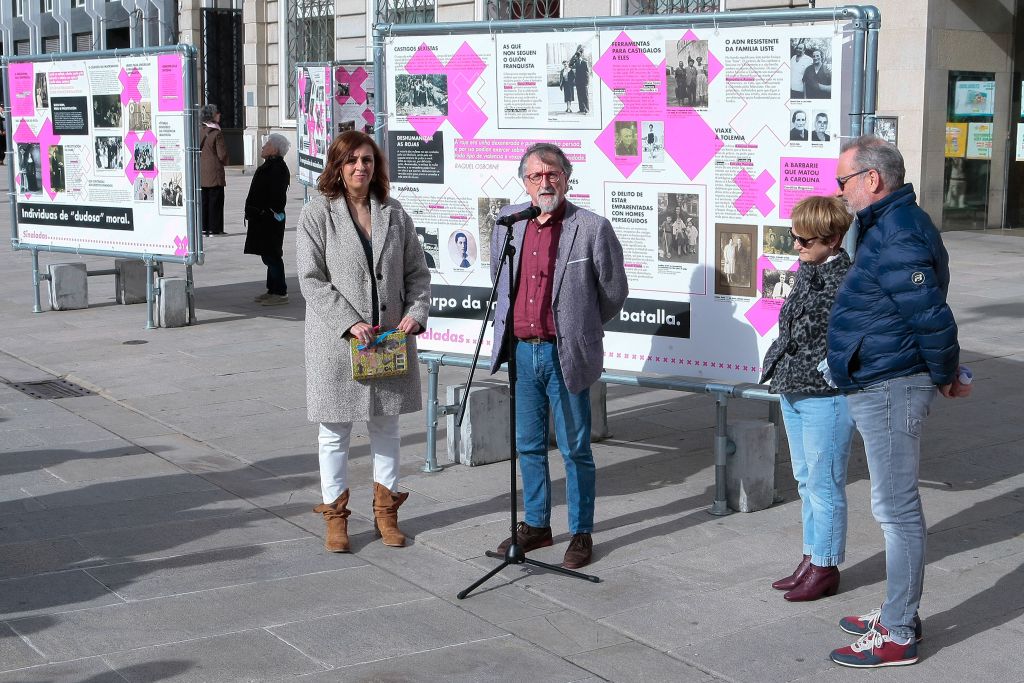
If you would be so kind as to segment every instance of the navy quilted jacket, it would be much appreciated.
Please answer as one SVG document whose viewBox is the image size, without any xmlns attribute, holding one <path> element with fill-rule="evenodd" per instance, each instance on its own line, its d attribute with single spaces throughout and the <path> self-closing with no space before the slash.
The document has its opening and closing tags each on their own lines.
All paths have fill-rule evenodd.
<svg viewBox="0 0 1024 683">
<path fill-rule="evenodd" d="M 885 380 L 927 371 L 936 385 L 952 383 L 958 366 L 959 352 L 956 323 L 946 300 L 949 281 L 948 256 L 938 231 L 927 214 L 918 206 L 912 184 L 906 184 L 893 193 L 857 213 L 860 232 L 854 263 L 838 292 L 831 312 L 827 338 L 829 367 L 838 389 L 848 393 Z"/>
</svg>

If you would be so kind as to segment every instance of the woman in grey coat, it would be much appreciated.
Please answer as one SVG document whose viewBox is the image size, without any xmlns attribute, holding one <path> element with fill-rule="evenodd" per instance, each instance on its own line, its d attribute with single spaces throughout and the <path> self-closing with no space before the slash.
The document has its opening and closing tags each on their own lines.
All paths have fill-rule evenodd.
<svg viewBox="0 0 1024 683">
<path fill-rule="evenodd" d="M 329 149 L 325 168 L 317 184 L 321 194 L 306 205 L 299 219 L 296 238 L 298 279 L 306 302 L 305 341 L 308 419 L 319 423 L 319 455 L 323 504 L 313 509 L 323 514 L 327 528 L 324 547 L 330 552 L 349 552 L 347 528 L 349 490 L 347 464 L 352 423 L 366 420 L 374 464 L 374 525 L 386 545 L 403 546 L 406 539 L 397 526 L 397 510 L 409 494 L 396 492 L 399 472 L 399 414 L 421 410 L 421 394 L 414 336 L 425 328 L 430 307 L 430 274 L 412 220 L 397 201 L 389 198 L 389 183 L 381 151 L 370 136 L 354 130 L 339 134 Z M 397 329 L 408 334 L 408 373 L 397 377 L 353 380 L 350 339 L 371 342 L 379 331 Z"/>
</svg>

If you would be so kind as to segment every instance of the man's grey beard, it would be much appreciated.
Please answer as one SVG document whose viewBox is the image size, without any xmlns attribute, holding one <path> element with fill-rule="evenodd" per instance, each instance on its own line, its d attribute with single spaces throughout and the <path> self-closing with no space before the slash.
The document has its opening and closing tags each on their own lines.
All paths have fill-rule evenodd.
<svg viewBox="0 0 1024 683">
<path fill-rule="evenodd" d="M 561 197 L 557 194 L 552 194 L 548 195 L 542 195 L 538 197 L 537 204 L 543 213 L 549 214 L 557 209 L 561 202 Z"/>
</svg>

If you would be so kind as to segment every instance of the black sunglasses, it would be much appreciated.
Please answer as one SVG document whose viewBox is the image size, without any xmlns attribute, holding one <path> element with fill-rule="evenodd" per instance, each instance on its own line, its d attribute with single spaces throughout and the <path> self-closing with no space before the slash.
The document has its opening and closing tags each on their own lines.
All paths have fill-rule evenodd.
<svg viewBox="0 0 1024 683">
<path fill-rule="evenodd" d="M 791 231 L 790 235 L 793 241 L 795 241 L 803 248 L 807 248 L 812 244 L 820 238 L 817 237 L 805 238 L 797 235 Z"/>
<path fill-rule="evenodd" d="M 842 191 L 845 189 L 845 185 L 848 181 L 854 177 L 868 172 L 875 169 L 868 168 L 849 174 L 845 176 L 837 177 L 835 179 L 837 183 L 839 190 Z"/>
</svg>

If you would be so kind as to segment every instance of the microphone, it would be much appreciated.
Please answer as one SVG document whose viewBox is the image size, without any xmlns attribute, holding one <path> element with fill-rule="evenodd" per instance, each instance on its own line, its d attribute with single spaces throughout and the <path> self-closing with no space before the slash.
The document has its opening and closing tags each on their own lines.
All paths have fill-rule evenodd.
<svg viewBox="0 0 1024 683">
<path fill-rule="evenodd" d="M 533 219 L 541 214 L 541 209 L 536 206 L 531 206 L 521 211 L 500 217 L 495 221 L 496 225 L 509 226 L 520 221 Z"/>
</svg>

